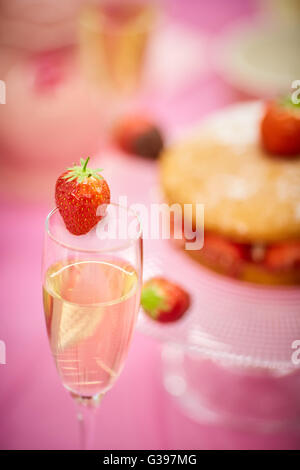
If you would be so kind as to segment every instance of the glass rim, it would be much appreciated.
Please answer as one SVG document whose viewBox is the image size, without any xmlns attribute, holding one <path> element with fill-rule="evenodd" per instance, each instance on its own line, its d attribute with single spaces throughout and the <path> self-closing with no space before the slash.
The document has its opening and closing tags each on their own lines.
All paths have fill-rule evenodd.
<svg viewBox="0 0 300 470">
<path fill-rule="evenodd" d="M 147 0 L 149 1 L 144 3 L 152 9 L 153 17 L 152 21 L 150 20 L 143 20 L 141 25 L 136 28 L 134 32 L 130 32 L 129 35 L 144 33 L 153 31 L 157 29 L 158 25 L 161 20 L 161 12 L 159 12 L 159 7 L 156 0 L 153 4 L 151 0 Z M 109 31 L 111 35 L 122 36 L 124 33 L 113 26 L 108 22 L 102 20 L 97 28 L 89 23 L 84 14 L 87 10 L 87 7 L 84 7 L 81 12 L 82 13 L 79 19 L 79 26 L 86 28 L 87 31 L 99 34 L 102 30 L 104 32 Z M 93 5 L 90 9 L 94 10 L 98 8 L 97 5 Z M 143 2 L 139 3 L 143 5 Z M 136 3 L 139 4 L 138 0 Z M 101 8 L 101 3 L 99 5 Z"/>
<path fill-rule="evenodd" d="M 124 250 L 130 246 L 135 242 L 142 239 L 142 226 L 141 221 L 139 215 L 135 211 L 128 207 L 112 202 L 108 205 L 123 209 L 135 217 L 138 222 L 139 226 L 139 230 L 135 238 L 130 239 L 126 240 L 119 240 L 124 243 L 111 248 L 97 249 L 91 248 L 93 249 L 84 248 L 73 246 L 60 240 L 55 236 L 51 232 L 49 223 L 52 216 L 58 213 L 60 215 L 58 207 L 56 207 L 49 212 L 46 218 L 45 222 L 45 226 L 46 234 L 56 243 L 61 246 L 70 250 L 75 251 L 86 253 L 106 253 Z M 67 230 L 66 226 L 64 230 Z M 76 237 L 76 235 L 73 236 Z"/>
</svg>

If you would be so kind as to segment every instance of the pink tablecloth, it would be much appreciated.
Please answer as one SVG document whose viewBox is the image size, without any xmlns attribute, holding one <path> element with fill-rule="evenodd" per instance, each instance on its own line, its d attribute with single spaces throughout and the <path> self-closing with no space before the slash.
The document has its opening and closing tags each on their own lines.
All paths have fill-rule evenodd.
<svg viewBox="0 0 300 470">
<path fill-rule="evenodd" d="M 1 201 L 0 245 L 1 249 L 1 287 L 0 340 L 5 341 L 7 350 L 7 365 L 0 364 L 0 449 L 70 449 L 78 447 L 78 434 L 74 404 L 60 383 L 48 346 L 42 310 L 40 268 L 44 219 L 49 209 L 46 204 L 7 201 Z M 136 333 L 124 371 L 115 386 L 105 398 L 98 412 L 95 441 L 95 448 L 102 449 L 230 449 L 265 448 L 269 449 L 300 448 L 300 434 L 257 434 L 233 430 L 211 425 L 199 425 L 186 418 L 163 389 L 161 377 L 160 348 L 155 341 Z M 239 99 L 240 95 L 226 85 L 209 68 L 177 96 L 167 102 L 154 102 L 153 109 L 170 128 L 195 121 L 206 112 Z M 174 2 L 173 15 L 201 29 L 202 34 L 213 35 L 234 18 L 251 13 L 253 9 L 251 0 L 226 2 L 218 1 L 203 2 L 189 0 L 189 2 Z M 155 168 L 132 159 L 129 164 L 139 172 L 147 174 L 151 181 L 155 181 Z M 143 192 L 143 184 L 141 180 L 136 190 Z M 118 189 L 124 193 L 126 187 Z"/>
</svg>

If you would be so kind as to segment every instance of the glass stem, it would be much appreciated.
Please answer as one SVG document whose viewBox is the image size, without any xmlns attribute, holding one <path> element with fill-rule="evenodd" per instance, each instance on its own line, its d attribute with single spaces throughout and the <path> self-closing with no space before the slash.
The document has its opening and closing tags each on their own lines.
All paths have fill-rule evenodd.
<svg viewBox="0 0 300 470">
<path fill-rule="evenodd" d="M 97 410 L 98 405 L 101 397 L 97 397 L 97 400 L 93 397 L 76 397 L 77 407 L 77 417 L 79 425 L 80 441 L 80 450 L 89 450 L 93 449 L 94 445 L 95 418 Z"/>
</svg>

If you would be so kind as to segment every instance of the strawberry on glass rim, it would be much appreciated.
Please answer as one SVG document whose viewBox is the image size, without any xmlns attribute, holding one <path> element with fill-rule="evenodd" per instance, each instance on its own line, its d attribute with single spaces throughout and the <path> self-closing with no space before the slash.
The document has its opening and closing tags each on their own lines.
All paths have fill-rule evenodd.
<svg viewBox="0 0 300 470">
<path fill-rule="evenodd" d="M 63 173 L 57 180 L 55 190 L 55 201 L 60 213 L 69 232 L 75 235 L 82 235 L 87 233 L 105 216 L 107 206 L 110 202 L 110 189 L 105 179 L 99 174 L 102 169 L 91 169 L 87 167 L 90 156 L 86 160 L 80 159 L 81 165 L 75 165 Z"/>
<path fill-rule="evenodd" d="M 262 144 L 266 151 L 272 154 L 291 158 L 293 157 L 300 156 L 300 105 L 292 102 L 290 97 L 284 99 L 271 101 L 272 102 L 267 103 L 265 112 L 261 124 L 261 136 Z"/>
</svg>

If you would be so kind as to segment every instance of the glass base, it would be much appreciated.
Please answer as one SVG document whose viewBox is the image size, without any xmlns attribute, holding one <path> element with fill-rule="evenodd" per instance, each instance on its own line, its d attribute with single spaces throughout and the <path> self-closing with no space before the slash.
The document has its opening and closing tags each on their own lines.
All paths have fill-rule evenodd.
<svg viewBox="0 0 300 470">
<path fill-rule="evenodd" d="M 209 359 L 194 352 L 188 351 L 173 343 L 166 343 L 162 348 L 163 379 L 164 385 L 169 394 L 173 396 L 184 413 L 192 419 L 200 423 L 213 423 L 233 427 L 256 430 L 266 432 L 276 432 L 280 430 L 289 430 L 300 429 L 300 370 L 285 372 L 279 370 L 249 367 L 241 367 L 218 360 Z"/>
</svg>

